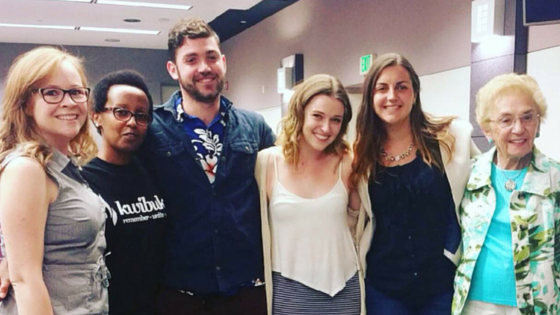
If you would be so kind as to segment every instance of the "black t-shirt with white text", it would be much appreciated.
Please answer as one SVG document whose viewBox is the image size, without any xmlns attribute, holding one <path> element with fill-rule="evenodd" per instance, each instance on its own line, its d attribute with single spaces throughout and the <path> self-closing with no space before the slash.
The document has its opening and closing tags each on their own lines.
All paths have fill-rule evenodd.
<svg viewBox="0 0 560 315">
<path fill-rule="evenodd" d="M 111 274 L 109 290 L 109 307 L 111 315 L 154 315 L 156 291 L 159 284 L 163 256 L 166 215 L 164 201 L 150 176 L 139 160 L 135 158 L 127 165 L 116 165 L 96 158 L 83 167 L 82 174 L 94 192 L 100 195 L 108 204 L 106 216 L 106 237 L 107 241 L 106 258 L 106 263 Z"/>
</svg>

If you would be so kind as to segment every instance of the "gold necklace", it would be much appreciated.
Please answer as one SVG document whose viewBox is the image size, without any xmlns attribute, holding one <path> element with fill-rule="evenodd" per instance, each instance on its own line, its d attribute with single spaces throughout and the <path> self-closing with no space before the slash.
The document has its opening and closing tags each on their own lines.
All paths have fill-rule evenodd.
<svg viewBox="0 0 560 315">
<path fill-rule="evenodd" d="M 388 161 L 393 162 L 402 160 L 409 156 L 413 148 L 414 147 L 412 143 L 411 143 L 405 152 L 399 155 L 393 156 L 387 154 L 384 148 L 385 147 L 381 147 L 381 155 Z"/>
</svg>

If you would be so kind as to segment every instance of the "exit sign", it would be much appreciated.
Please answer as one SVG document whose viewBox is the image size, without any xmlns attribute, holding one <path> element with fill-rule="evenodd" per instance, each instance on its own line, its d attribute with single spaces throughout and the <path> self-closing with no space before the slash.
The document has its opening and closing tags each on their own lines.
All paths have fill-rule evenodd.
<svg viewBox="0 0 560 315">
<path fill-rule="evenodd" d="M 372 54 L 368 54 L 370 55 L 367 55 L 360 57 L 360 75 L 365 75 L 368 71 L 373 61 L 374 57 L 374 55 Z"/>
</svg>

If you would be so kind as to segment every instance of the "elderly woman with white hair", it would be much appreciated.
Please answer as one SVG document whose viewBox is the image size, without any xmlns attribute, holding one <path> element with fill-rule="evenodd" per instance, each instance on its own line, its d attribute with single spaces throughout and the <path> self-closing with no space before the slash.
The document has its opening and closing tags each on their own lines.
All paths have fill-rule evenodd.
<svg viewBox="0 0 560 315">
<path fill-rule="evenodd" d="M 477 120 L 489 142 L 496 145 L 490 150 L 474 159 L 470 178 L 460 208 L 464 253 L 455 278 L 455 292 L 453 302 L 453 314 L 505 314 L 560 314 L 560 293 L 557 283 L 560 279 L 559 267 L 560 241 L 560 164 L 540 152 L 534 145 L 534 139 L 538 137 L 542 120 L 546 117 L 547 104 L 535 80 L 528 75 L 506 74 L 495 77 L 478 92 L 476 99 L 476 112 Z"/>
</svg>

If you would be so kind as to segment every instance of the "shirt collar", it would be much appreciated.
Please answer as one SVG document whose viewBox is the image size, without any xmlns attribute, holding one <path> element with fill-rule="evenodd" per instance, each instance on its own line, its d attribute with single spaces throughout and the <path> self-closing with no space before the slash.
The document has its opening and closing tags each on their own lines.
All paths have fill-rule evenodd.
<svg viewBox="0 0 560 315">
<path fill-rule="evenodd" d="M 198 118 L 198 117 L 185 113 L 182 104 L 182 97 L 179 91 L 177 96 L 174 100 L 175 116 L 174 114 L 175 119 L 179 122 L 183 122 L 185 119 L 189 119 Z M 229 109 L 230 109 L 233 103 L 225 97 L 220 95 L 220 109 L 217 115 L 213 120 L 214 121 L 218 119 L 222 119 L 226 117 Z"/>
<path fill-rule="evenodd" d="M 548 174 L 550 166 L 550 160 L 534 146 L 530 164 L 522 186 L 519 190 L 525 192 L 546 196 L 546 192 L 550 190 L 551 184 Z M 491 186 L 491 168 L 493 161 L 494 154 L 496 154 L 496 148 L 494 147 L 487 152 L 477 157 L 474 162 L 471 175 L 467 184 L 466 190 L 473 191 L 479 189 L 485 186 Z"/>
</svg>

